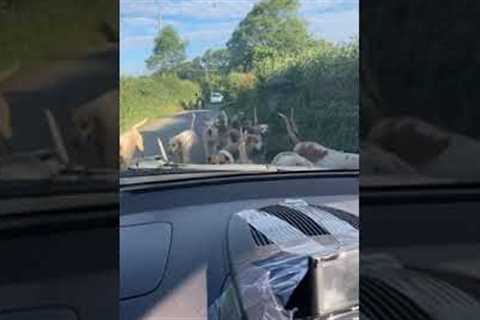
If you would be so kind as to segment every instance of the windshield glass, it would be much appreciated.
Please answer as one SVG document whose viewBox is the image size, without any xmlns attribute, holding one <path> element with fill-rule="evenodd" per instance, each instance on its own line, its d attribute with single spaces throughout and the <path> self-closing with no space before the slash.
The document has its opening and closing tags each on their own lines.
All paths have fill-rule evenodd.
<svg viewBox="0 0 480 320">
<path fill-rule="evenodd" d="M 22 1 L 0 1 L 0 180 L 2 197 L 8 194 L 25 195 L 43 193 L 51 194 L 59 190 L 87 190 L 91 192 L 104 189 L 107 184 L 111 190 L 116 188 L 118 157 L 118 58 L 118 6 L 113 1 L 95 1 L 88 4 L 58 0 L 47 0 L 38 2 Z"/>
<path fill-rule="evenodd" d="M 120 5 L 121 50 L 120 61 L 120 158 L 122 170 L 145 172 L 145 168 L 178 168 L 201 170 L 258 170 L 275 167 L 317 170 L 357 170 L 359 166 L 358 147 L 358 84 L 359 80 L 358 1 L 329 2 L 304 0 L 145 1 L 121 0 Z"/>
<path fill-rule="evenodd" d="M 480 130 L 477 123 L 480 118 L 478 79 L 480 75 L 478 67 L 478 48 L 465 46 L 463 41 L 472 37 L 476 33 L 463 25 L 447 27 L 448 23 L 438 25 L 438 15 L 416 15 L 425 8 L 416 3 L 382 1 L 365 7 L 363 13 L 369 25 L 362 30 L 361 71 L 361 124 L 360 129 L 361 151 L 361 183 L 365 185 L 394 185 L 417 184 L 426 185 L 453 184 L 472 185 L 480 181 L 480 163 L 477 159 L 480 153 Z M 452 5 L 438 9 L 446 18 L 454 20 L 466 9 L 461 6 Z M 396 19 L 384 19 L 393 12 Z"/>
</svg>

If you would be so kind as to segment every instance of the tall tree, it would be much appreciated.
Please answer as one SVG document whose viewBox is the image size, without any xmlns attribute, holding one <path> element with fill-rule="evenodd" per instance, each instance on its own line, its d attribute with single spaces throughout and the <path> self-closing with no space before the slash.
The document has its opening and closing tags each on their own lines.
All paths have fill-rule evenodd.
<svg viewBox="0 0 480 320">
<path fill-rule="evenodd" d="M 169 24 L 161 29 L 155 39 L 155 43 L 152 54 L 146 61 L 147 68 L 154 71 L 163 72 L 167 72 L 172 70 L 186 60 L 186 52 L 187 42 L 182 39 L 174 27 Z"/>
<path fill-rule="evenodd" d="M 312 41 L 305 22 L 298 14 L 300 4 L 299 0 L 262 0 L 254 6 L 254 7 L 240 23 L 232 35 L 227 44 L 231 57 L 231 63 L 232 67 L 241 67 L 244 71 L 248 71 L 252 69 L 255 50 L 259 48 L 267 48 L 280 54 L 285 53 L 292 53 L 299 52 Z"/>
<path fill-rule="evenodd" d="M 228 72 L 229 61 L 230 59 L 228 50 L 224 48 L 219 49 L 208 49 L 201 58 L 203 65 L 210 71 L 222 74 Z"/>
</svg>

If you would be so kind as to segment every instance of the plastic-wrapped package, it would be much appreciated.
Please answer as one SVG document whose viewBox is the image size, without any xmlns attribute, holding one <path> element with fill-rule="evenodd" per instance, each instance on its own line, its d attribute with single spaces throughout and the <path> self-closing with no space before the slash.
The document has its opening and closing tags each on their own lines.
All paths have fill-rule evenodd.
<svg viewBox="0 0 480 320">
<path fill-rule="evenodd" d="M 237 276 L 237 291 L 230 281 L 226 287 L 221 296 L 209 309 L 209 319 L 222 320 L 231 319 L 233 320 L 242 318 L 242 311 L 243 309 L 248 320 L 264 320 L 271 319 L 282 320 L 293 319 L 293 311 L 286 310 L 284 306 L 295 289 L 308 271 L 308 258 L 306 257 L 279 254 L 251 264 L 245 264 Z M 242 306 L 238 305 L 241 300 Z"/>
<path fill-rule="evenodd" d="M 292 222 L 292 218 L 284 215 L 275 216 L 261 210 L 245 210 L 236 214 L 249 228 L 259 232 L 268 239 L 268 245 L 258 245 L 246 253 L 237 261 L 231 261 L 234 267 L 231 281 L 217 300 L 209 309 L 209 319 L 220 320 L 228 319 L 265 320 L 322 319 L 358 319 L 359 260 L 358 239 L 358 230 L 353 228 L 350 224 L 325 210 L 311 206 L 301 201 L 288 201 L 281 204 L 285 208 L 291 208 L 312 220 L 325 230 L 325 234 L 317 236 L 308 235 Z"/>
</svg>

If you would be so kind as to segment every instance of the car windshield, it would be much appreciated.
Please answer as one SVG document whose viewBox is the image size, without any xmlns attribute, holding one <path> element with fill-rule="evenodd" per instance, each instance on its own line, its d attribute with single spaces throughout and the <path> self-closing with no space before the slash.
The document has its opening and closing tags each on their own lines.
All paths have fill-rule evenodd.
<svg viewBox="0 0 480 320">
<path fill-rule="evenodd" d="M 358 170 L 358 102 L 359 80 L 358 1 L 332 2 L 302 0 L 180 1 L 144 1 L 122 0 L 120 4 L 120 74 L 120 157 L 122 170 L 140 174 L 154 168 L 173 173 L 188 169 L 203 170 L 239 170 L 248 171 L 272 168 L 316 170 Z"/>
<path fill-rule="evenodd" d="M 422 9 L 420 4 L 415 3 L 383 1 L 365 8 L 364 15 L 369 25 L 382 27 L 365 28 L 362 32 L 361 69 L 361 124 L 360 128 L 361 154 L 361 183 L 366 186 L 399 185 L 445 185 L 458 184 L 474 186 L 480 181 L 480 162 L 476 160 L 480 154 L 480 130 L 476 123 L 480 118 L 478 81 L 479 73 L 472 65 L 478 65 L 478 51 L 467 47 L 460 41 L 472 37 L 473 30 L 459 26 L 438 31 L 438 16 L 426 17 L 410 14 Z M 452 20 L 464 10 L 460 5 L 438 9 Z M 382 12 L 408 12 L 400 23 L 395 19 L 386 19 Z M 443 53 L 450 48 L 455 48 L 448 56 Z M 421 51 L 418 44 L 423 44 Z"/>
<path fill-rule="evenodd" d="M 118 178 L 117 161 L 118 121 L 114 111 L 119 103 L 104 97 L 118 97 L 118 90 L 111 90 L 118 87 L 118 30 L 118 7 L 114 2 L 98 1 L 87 6 L 83 4 L 57 0 L 37 2 L 11 1 L 0 1 L 0 104 L 0 180 L 2 197 L 13 194 L 26 196 L 39 193 L 52 194 L 61 190 L 80 190 L 92 192 L 105 189 L 107 183 L 110 189 L 116 188 Z M 109 108 L 108 113 L 102 108 L 105 104 Z M 104 115 L 98 121 L 97 112 Z M 38 33 L 40 29 L 50 31 Z"/>
</svg>

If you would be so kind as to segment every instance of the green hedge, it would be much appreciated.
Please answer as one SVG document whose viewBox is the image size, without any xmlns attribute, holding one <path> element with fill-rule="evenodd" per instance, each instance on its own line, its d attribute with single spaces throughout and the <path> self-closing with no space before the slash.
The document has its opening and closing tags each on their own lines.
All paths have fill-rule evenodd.
<svg viewBox="0 0 480 320">
<path fill-rule="evenodd" d="M 196 94 L 200 94 L 200 88 L 198 84 L 187 80 L 181 80 L 172 75 L 166 75 L 163 76 L 122 77 L 120 81 L 120 131 L 122 132 L 126 130 L 136 123 L 146 118 L 153 119 L 169 116 L 184 109 L 189 105 L 195 102 L 196 98 Z"/>
<path fill-rule="evenodd" d="M 230 81 L 229 102 L 227 108 L 232 113 L 241 110 L 251 114 L 256 106 L 260 121 L 269 123 L 271 127 L 268 155 L 272 157 L 278 152 L 291 149 L 292 145 L 287 136 L 284 124 L 276 113 L 281 112 L 288 114 L 290 108 L 294 108 L 296 122 L 303 140 L 316 141 L 328 147 L 353 152 L 358 152 L 358 115 L 359 71 L 358 40 L 353 40 L 349 43 L 336 45 L 323 41 L 319 42 L 314 46 L 305 50 L 302 55 L 278 57 L 274 56 L 267 57 L 256 63 L 254 71 L 256 82 L 254 87 L 245 89 L 245 81 L 238 80 L 239 76 L 235 76 L 235 81 Z M 251 77 L 246 73 L 244 78 Z"/>
</svg>

